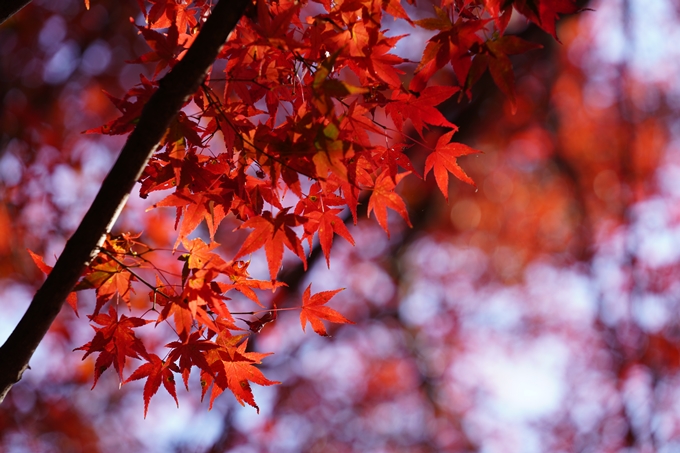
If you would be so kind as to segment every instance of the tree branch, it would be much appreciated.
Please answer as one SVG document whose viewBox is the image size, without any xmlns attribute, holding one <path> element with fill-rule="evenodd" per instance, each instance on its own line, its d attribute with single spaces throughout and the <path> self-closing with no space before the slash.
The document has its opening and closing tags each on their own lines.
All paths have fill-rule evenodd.
<svg viewBox="0 0 680 453">
<path fill-rule="evenodd" d="M 66 297 L 71 291 L 87 265 L 97 255 L 97 248 L 110 230 L 135 184 L 173 119 L 189 97 L 197 90 L 217 56 L 223 44 L 242 16 L 250 0 L 222 0 L 215 7 L 186 55 L 159 83 L 159 87 L 144 107 L 137 126 L 130 135 L 113 167 L 103 182 L 99 192 L 75 233 L 69 240 L 50 274 L 35 295 L 26 312 L 6 342 L 0 348 L 0 403 L 27 368 L 29 360 L 59 312 Z"/>
<path fill-rule="evenodd" d="M 0 0 L 0 25 L 28 4 L 32 0 Z"/>
</svg>

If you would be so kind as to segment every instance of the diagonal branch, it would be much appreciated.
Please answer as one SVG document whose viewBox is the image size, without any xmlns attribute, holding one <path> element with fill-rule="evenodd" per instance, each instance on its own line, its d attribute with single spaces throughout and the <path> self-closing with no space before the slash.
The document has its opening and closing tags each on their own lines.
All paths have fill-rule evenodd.
<svg viewBox="0 0 680 453">
<path fill-rule="evenodd" d="M 187 100 L 199 87 L 227 38 L 242 16 L 250 0 L 222 0 L 215 7 L 186 55 L 159 83 L 159 87 L 144 107 L 137 126 L 128 138 L 115 164 L 103 182 L 99 192 L 75 233 L 69 240 L 49 276 L 35 295 L 26 312 L 6 342 L 0 348 L 0 403 L 28 367 L 28 362 L 60 310 L 66 297 L 71 291 L 85 268 L 93 258 L 123 207 L 131 191 L 172 120 Z"/>
<path fill-rule="evenodd" d="M 1 24 L 28 4 L 32 0 L 0 0 L 0 24 Z"/>
</svg>

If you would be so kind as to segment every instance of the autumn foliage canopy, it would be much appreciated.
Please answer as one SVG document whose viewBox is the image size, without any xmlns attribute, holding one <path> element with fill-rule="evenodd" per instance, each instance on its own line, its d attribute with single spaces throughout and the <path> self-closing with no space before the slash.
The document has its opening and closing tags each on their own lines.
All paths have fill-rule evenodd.
<svg viewBox="0 0 680 453">
<path fill-rule="evenodd" d="M 505 33 L 513 9 L 557 39 L 555 24 L 561 14 L 575 13 L 576 7 L 572 0 L 443 0 L 434 2 L 429 16 L 415 18 L 407 12 L 415 0 L 259 0 L 248 3 L 213 65 L 170 124 L 139 179 L 139 197 L 157 199 L 149 210 L 171 210 L 175 217 L 176 239 L 171 249 L 159 249 L 145 240 L 141 230 L 108 235 L 66 301 L 76 313 L 84 311 L 94 330 L 91 340 L 77 349 L 95 358 L 93 388 L 102 374 L 112 369 L 122 384 L 143 379 L 145 409 L 162 386 L 177 402 L 176 378 L 188 388 L 191 373 L 200 373 L 201 395 L 212 401 L 227 390 L 241 403 L 257 407 L 250 385 L 275 385 L 257 367 L 269 354 L 248 351 L 248 340 L 285 311 L 297 310 L 303 331 L 309 324 L 318 335 L 328 336 L 328 323 L 351 323 L 329 303 L 340 290 L 315 292 L 309 284 L 298 306 L 264 305 L 258 293 L 282 291 L 286 284 L 278 279 L 285 254 L 290 252 L 306 269 L 309 254 L 317 242 L 330 269 L 334 239 L 354 244 L 350 223 L 362 212 L 375 219 L 389 237 L 389 211 L 394 211 L 410 226 L 411 220 L 399 187 L 404 178 L 431 178 L 448 201 L 450 176 L 474 186 L 461 157 L 479 152 L 456 141 L 457 127 L 436 108 L 444 102 L 469 98 L 476 83 L 487 72 L 515 109 L 515 84 L 510 57 L 541 46 Z M 155 64 L 152 78 L 144 76 L 120 98 L 107 95 L 120 114 L 106 124 L 84 131 L 88 134 L 126 135 L 135 129 L 145 106 L 195 41 L 211 12 L 212 3 L 200 0 L 180 2 L 158 0 L 139 2 L 144 23 L 132 24 L 148 45 L 149 50 L 129 64 Z M 413 46 L 410 36 L 389 33 L 396 23 L 429 33 L 418 62 L 400 56 L 399 46 Z M 215 237 L 226 219 L 243 241 L 232 256 L 221 255 Z M 172 333 L 174 340 L 161 347 L 147 345 L 139 329 L 149 324 Z M 257 280 L 248 273 L 252 256 L 263 248 L 269 275 Z M 94 307 L 84 307 L 75 294 L 92 289 L 96 294 Z M 245 298 L 253 304 L 251 310 L 233 310 L 232 301 Z M 416 164 L 410 149 L 415 143 L 428 152 Z M 52 270 L 39 255 L 31 254 L 37 266 L 48 275 Z M 145 308 L 131 304 L 132 296 L 147 293 Z M 439 83 L 441 71 L 453 72 L 450 84 Z M 200 225 L 207 227 L 207 238 L 195 237 Z M 173 268 L 164 267 L 169 258 L 178 264 Z"/>
</svg>

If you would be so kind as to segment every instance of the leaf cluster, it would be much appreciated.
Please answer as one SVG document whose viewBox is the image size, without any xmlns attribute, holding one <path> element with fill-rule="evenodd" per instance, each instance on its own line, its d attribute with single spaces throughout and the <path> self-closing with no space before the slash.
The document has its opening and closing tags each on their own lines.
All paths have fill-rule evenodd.
<svg viewBox="0 0 680 453">
<path fill-rule="evenodd" d="M 408 155 L 415 142 L 428 153 L 423 172 L 425 177 L 432 171 L 441 193 L 448 199 L 449 175 L 474 185 L 456 159 L 479 151 L 452 140 L 457 128 L 436 107 L 456 95 L 469 96 L 473 85 L 487 68 L 498 87 L 514 100 L 514 79 L 509 56 L 540 47 L 505 33 L 513 8 L 554 36 L 557 15 L 576 11 L 572 0 L 443 0 L 436 2 L 432 17 L 413 21 L 408 11 L 416 0 L 255 0 L 221 49 L 217 64 L 171 124 L 140 178 L 142 199 L 159 190 L 166 195 L 150 208 L 174 208 L 178 235 L 172 251 L 180 250 L 181 276 L 158 268 L 149 257 L 156 251 L 133 234 L 109 237 L 75 289 L 95 289 L 97 302 L 90 318 L 95 331 L 94 339 L 81 347 L 86 357 L 97 352 L 94 383 L 112 364 L 122 383 L 147 378 L 144 390 L 145 409 L 162 384 L 176 401 L 174 374 L 180 374 L 186 387 L 193 366 L 200 370 L 203 397 L 210 391 L 210 404 L 227 389 L 240 401 L 257 408 L 249 383 L 272 385 L 256 367 L 267 354 L 247 351 L 248 338 L 276 319 L 279 307 L 263 307 L 255 290 L 275 290 L 283 284 L 277 280 L 286 248 L 307 267 L 307 255 L 317 237 L 328 267 L 335 235 L 355 244 L 342 216 L 346 211 L 356 223 L 358 203 L 368 200 L 367 211 L 389 235 L 388 207 L 410 224 L 407 207 L 397 188 L 405 178 L 419 174 Z M 86 133 L 125 134 L 133 130 L 146 102 L 162 82 L 162 76 L 182 59 L 210 12 L 210 3 L 200 0 L 181 2 L 153 0 L 149 9 L 139 1 L 146 23 L 136 28 L 151 50 L 131 63 L 155 64 L 153 78 L 144 78 L 120 99 L 109 96 L 122 116 Z M 339 290 L 311 294 L 311 285 L 303 293 L 300 317 L 303 331 L 308 321 L 317 334 L 328 335 L 322 320 L 338 323 L 352 322 L 326 305 Z M 415 65 L 395 52 L 395 46 L 407 36 L 390 36 L 382 24 L 390 16 L 406 25 L 435 32 L 424 46 L 422 59 Z M 249 233 L 230 261 L 218 254 L 214 235 L 228 216 Z M 168 343 L 165 357 L 147 351 L 138 329 L 153 322 L 170 326 L 178 340 Z M 226 294 L 234 290 L 260 306 L 265 316 L 245 321 L 250 334 L 237 325 Z M 141 317 L 120 316 L 112 301 L 131 304 L 133 286 L 145 285 L 149 293 L 147 310 Z M 269 274 L 267 281 L 252 278 L 243 259 L 264 248 Z M 436 72 L 451 69 L 457 81 L 453 86 L 436 86 L 432 81 Z M 125 380 L 122 375 L 128 358 L 145 362 Z M 211 241 L 189 238 L 204 221 Z M 433 148 L 426 146 L 426 136 L 431 129 L 442 132 Z M 141 277 L 139 271 L 155 273 L 154 284 Z M 39 257 L 33 257 L 41 270 L 49 271 Z M 100 313 L 108 303 L 108 314 Z"/>
</svg>

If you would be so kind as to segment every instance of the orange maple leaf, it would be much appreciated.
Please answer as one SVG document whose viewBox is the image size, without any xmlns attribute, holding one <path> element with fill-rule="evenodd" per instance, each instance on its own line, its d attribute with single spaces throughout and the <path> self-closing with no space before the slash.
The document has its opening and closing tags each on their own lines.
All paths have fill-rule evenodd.
<svg viewBox="0 0 680 453">
<path fill-rule="evenodd" d="M 231 284 L 220 284 L 221 288 L 224 293 L 232 289 L 235 289 L 262 307 L 264 307 L 253 289 L 258 289 L 262 290 L 269 289 L 275 290 L 277 288 L 285 285 L 284 283 L 259 280 L 252 279 L 247 271 L 250 262 L 236 261 L 225 265 L 221 268 L 220 272 L 228 276 L 231 280 Z"/>
<path fill-rule="evenodd" d="M 165 388 L 175 401 L 178 408 L 179 405 L 176 393 L 173 371 L 179 373 L 178 367 L 173 363 L 169 361 L 166 362 L 162 360 L 155 354 L 148 354 L 148 362 L 136 369 L 124 383 L 126 383 L 147 377 L 143 392 L 144 402 L 144 418 L 146 417 L 150 400 L 153 395 L 156 394 L 162 382 Z"/>
<path fill-rule="evenodd" d="M 406 221 L 409 226 L 412 226 L 408 214 L 404 201 L 394 190 L 396 186 L 409 172 L 402 173 L 397 175 L 394 182 L 388 172 L 383 172 L 378 177 L 375 182 L 374 188 L 368 204 L 367 216 L 370 216 L 371 212 L 375 211 L 376 218 L 381 227 L 385 230 L 388 236 L 390 235 L 388 227 L 387 212 L 388 207 L 398 213 Z"/>
<path fill-rule="evenodd" d="M 217 359 L 210 365 L 214 379 L 206 372 L 202 372 L 202 380 L 205 381 L 203 392 L 204 396 L 208 386 L 214 381 L 210 399 L 210 407 L 211 409 L 215 398 L 227 389 L 231 390 L 239 403 L 244 407 L 246 403 L 260 411 L 255 402 L 250 383 L 251 382 L 264 386 L 277 384 L 281 382 L 268 380 L 255 365 L 261 363 L 261 359 L 269 355 L 265 353 L 246 352 L 247 340 L 236 347 L 235 343 L 240 340 L 241 336 L 227 338 L 224 348 L 217 351 Z"/>
<path fill-rule="evenodd" d="M 448 176 L 449 172 L 462 181 L 475 186 L 474 182 L 457 163 L 457 157 L 480 152 L 466 145 L 459 143 L 449 143 L 455 131 L 452 131 L 443 135 L 439 138 L 434 151 L 426 159 L 424 175 L 426 177 L 430 170 L 434 170 L 434 176 L 439 188 L 448 202 Z"/>
<path fill-rule="evenodd" d="M 161 287 L 159 284 L 158 290 L 151 292 L 151 297 L 160 305 L 164 306 L 156 321 L 156 325 L 167 319 L 172 315 L 175 323 L 175 329 L 179 338 L 183 340 L 188 337 L 193 326 L 193 322 L 194 318 L 187 302 L 180 299 L 173 289 L 166 287 Z M 157 278 L 157 282 L 160 283 Z"/>
<path fill-rule="evenodd" d="M 311 283 L 306 289 L 303 295 L 303 303 L 300 316 L 301 325 L 304 332 L 308 321 L 312 326 L 313 330 L 318 334 L 322 336 L 329 336 L 321 320 L 324 319 L 331 322 L 338 323 L 342 323 L 355 324 L 347 319 L 338 312 L 329 307 L 323 306 L 334 296 L 345 288 L 331 291 L 324 291 L 311 296 Z"/>
<path fill-rule="evenodd" d="M 202 268 L 220 269 L 224 266 L 226 266 L 226 262 L 218 255 L 210 252 L 221 245 L 219 243 L 213 242 L 209 245 L 199 238 L 188 240 L 186 238 L 182 240 L 182 244 L 188 253 L 184 254 L 179 258 L 186 261 L 188 269 L 204 269 Z"/>
<path fill-rule="evenodd" d="M 95 352 L 100 352 L 95 364 L 95 371 L 93 388 L 95 387 L 98 379 L 105 370 L 112 364 L 118 373 L 119 377 L 122 383 L 122 374 L 126 361 L 126 357 L 137 358 L 149 356 L 144 346 L 132 329 L 152 322 L 140 318 L 121 315 L 120 320 L 115 309 L 110 306 L 108 314 L 101 314 L 87 317 L 93 322 L 103 327 L 93 327 L 96 332 L 93 340 L 74 350 L 86 350 L 83 360 L 89 355 Z"/>
<path fill-rule="evenodd" d="M 252 217 L 241 225 L 238 229 L 247 228 L 254 228 L 234 258 L 235 260 L 252 253 L 264 246 L 267 258 L 271 279 L 275 280 L 283 258 L 284 245 L 301 259 L 305 270 L 307 266 L 306 257 L 300 240 L 291 227 L 298 226 L 305 222 L 305 218 L 292 214 L 288 214 L 289 207 L 278 212 L 274 218 L 271 212 L 267 211 L 263 212 L 261 216 Z"/>
<path fill-rule="evenodd" d="M 100 262 L 91 266 L 91 272 L 84 276 L 82 280 L 75 286 L 75 291 L 94 288 L 96 292 L 96 302 L 94 315 L 97 315 L 106 302 L 110 300 L 117 294 L 130 307 L 130 292 L 135 293 L 130 282 L 135 281 L 135 277 L 117 262 L 105 255 L 101 255 L 97 258 Z"/>
<path fill-rule="evenodd" d="M 209 231 L 211 240 L 213 239 L 219 225 L 226 216 L 225 208 L 213 194 L 209 193 L 200 193 L 194 194 L 187 191 L 180 191 L 178 190 L 152 206 L 148 210 L 159 207 L 175 207 L 179 210 L 177 220 L 179 220 L 179 213 L 183 214 L 178 236 L 173 248 L 175 248 L 193 232 L 204 219 Z"/>
<path fill-rule="evenodd" d="M 307 222 L 305 230 L 306 234 L 313 235 L 314 231 L 318 231 L 319 241 L 322 251 L 326 259 L 328 268 L 330 268 L 330 252 L 332 245 L 334 233 L 342 237 L 354 246 L 354 240 L 342 219 L 337 214 L 341 213 L 342 209 L 327 209 L 324 211 L 314 211 L 308 214 L 309 222 Z"/>
<path fill-rule="evenodd" d="M 399 0 L 382 0 L 382 9 L 386 12 L 391 15 L 395 18 L 400 18 L 405 20 L 413 26 L 413 23 L 401 4 Z"/>
</svg>

